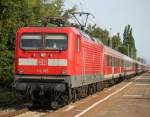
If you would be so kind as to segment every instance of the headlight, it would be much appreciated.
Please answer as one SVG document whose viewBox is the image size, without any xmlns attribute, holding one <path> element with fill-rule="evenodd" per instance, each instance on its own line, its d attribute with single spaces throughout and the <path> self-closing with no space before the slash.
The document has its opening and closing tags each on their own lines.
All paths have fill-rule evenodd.
<svg viewBox="0 0 150 117">
<path fill-rule="evenodd" d="M 43 59 L 46 55 L 46 53 L 41 53 L 40 55 Z"/>
<path fill-rule="evenodd" d="M 62 75 L 67 75 L 68 73 L 68 71 L 66 70 L 62 70 Z"/>
<path fill-rule="evenodd" d="M 19 74 L 23 74 L 24 73 L 24 69 L 20 68 L 22 69 L 18 69 Z"/>
</svg>

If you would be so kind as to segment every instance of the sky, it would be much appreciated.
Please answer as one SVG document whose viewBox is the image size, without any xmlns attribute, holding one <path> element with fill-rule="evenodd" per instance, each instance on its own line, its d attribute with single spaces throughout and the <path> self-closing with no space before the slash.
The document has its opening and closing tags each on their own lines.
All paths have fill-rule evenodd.
<svg viewBox="0 0 150 117">
<path fill-rule="evenodd" d="M 139 57 L 143 57 L 150 65 L 150 0 L 65 0 L 65 8 L 70 8 L 75 5 L 76 5 L 79 11 L 89 12 L 93 14 L 95 17 L 93 20 L 92 16 L 89 20 L 89 23 L 95 23 L 99 26 L 110 31 L 110 35 L 112 36 L 118 32 L 122 35 L 123 32 L 126 25 L 129 24 L 132 26 L 133 30 L 133 35 L 135 40 L 135 44 L 137 49 L 137 54 Z"/>
</svg>

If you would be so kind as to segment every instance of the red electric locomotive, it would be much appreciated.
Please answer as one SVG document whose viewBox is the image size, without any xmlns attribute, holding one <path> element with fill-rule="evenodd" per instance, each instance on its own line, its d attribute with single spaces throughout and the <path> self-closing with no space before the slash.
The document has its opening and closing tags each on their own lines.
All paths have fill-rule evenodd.
<svg viewBox="0 0 150 117">
<path fill-rule="evenodd" d="M 90 38 L 87 34 L 76 28 L 72 27 L 59 27 L 55 28 L 39 27 L 26 27 L 21 29 L 17 32 L 16 45 L 16 57 L 15 64 L 16 68 L 15 73 L 15 86 L 16 92 L 19 97 L 24 98 L 32 99 L 34 104 L 43 104 L 43 103 L 47 104 L 49 102 L 53 106 L 62 105 L 68 103 L 69 101 L 73 101 L 77 100 L 77 97 L 83 97 L 88 95 L 88 93 L 92 93 L 93 91 L 100 90 L 100 80 L 102 79 L 103 63 L 102 59 L 103 47 L 101 43 L 94 39 Z M 92 85 L 96 83 L 98 85 Z"/>
</svg>

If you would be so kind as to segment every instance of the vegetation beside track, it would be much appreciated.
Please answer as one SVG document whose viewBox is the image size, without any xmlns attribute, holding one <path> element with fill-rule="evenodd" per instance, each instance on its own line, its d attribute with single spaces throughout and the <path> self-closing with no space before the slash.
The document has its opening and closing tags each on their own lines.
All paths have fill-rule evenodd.
<svg viewBox="0 0 150 117">
<path fill-rule="evenodd" d="M 0 109 L 3 108 L 8 107 L 12 107 L 26 103 L 26 102 L 21 101 L 17 99 L 13 90 L 13 89 L 7 87 L 1 86 L 0 87 Z"/>
<path fill-rule="evenodd" d="M 16 100 L 14 92 L 10 89 L 5 87 L 0 86 L 0 106 L 3 105 L 10 103 L 17 102 L 17 100 Z"/>
</svg>

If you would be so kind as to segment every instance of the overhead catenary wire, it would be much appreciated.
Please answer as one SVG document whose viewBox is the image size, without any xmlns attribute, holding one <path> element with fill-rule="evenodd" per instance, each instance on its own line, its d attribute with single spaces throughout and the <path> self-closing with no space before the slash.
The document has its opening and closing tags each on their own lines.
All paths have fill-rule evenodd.
<svg viewBox="0 0 150 117">
<path fill-rule="evenodd" d="M 88 24 L 96 25 L 95 24 L 97 25 L 96 26 L 100 27 L 104 27 L 100 25 L 100 26 L 96 23 L 95 18 L 95 15 L 94 17 L 92 10 L 91 12 L 91 8 L 90 10 L 84 3 L 87 1 L 83 0 L 77 0 L 71 1 L 73 0 L 67 0 L 68 3 L 69 1 L 69 5 L 70 3 L 73 8 L 73 6 L 77 6 L 77 7 L 79 11 L 84 11 L 92 13 L 93 17 L 89 17 L 88 20 L 89 23 Z M 73 18 L 71 19 L 75 22 L 73 23 L 79 23 Z M 77 3 L 76 4 L 76 2 L 77 2 Z M 80 7 L 79 8 L 79 6 L 80 6 Z M 82 22 L 83 22 L 83 21 L 82 20 Z"/>
<path fill-rule="evenodd" d="M 77 3 L 74 2 L 70 0 L 66 1 L 70 3 L 68 4 L 71 4 L 71 6 L 77 6 L 77 8 L 80 12 L 84 12 L 84 11 L 92 13 L 91 12 L 91 10 L 84 5 L 83 5 L 85 1 L 86 0 L 81 0 L 83 1 L 79 0 L 77 2 Z M 89 17 L 88 20 L 90 22 L 93 24 L 97 24 L 96 23 L 93 19 L 96 17 L 92 14 L 91 14 L 92 16 L 93 17 Z M 84 24 L 85 17 L 84 16 L 80 16 L 82 17 L 80 18 L 83 24 Z M 76 20 L 75 22 L 77 23 Z"/>
</svg>

